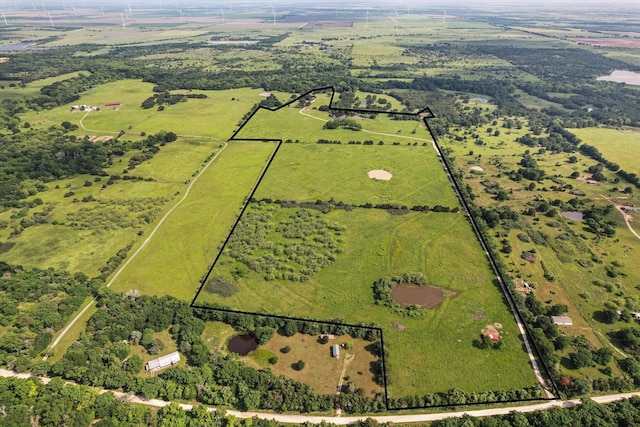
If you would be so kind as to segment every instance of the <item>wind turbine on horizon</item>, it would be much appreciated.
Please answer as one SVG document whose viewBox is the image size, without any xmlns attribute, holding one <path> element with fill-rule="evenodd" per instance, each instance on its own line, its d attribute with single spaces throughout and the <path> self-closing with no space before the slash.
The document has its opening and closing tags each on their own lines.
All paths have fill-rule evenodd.
<svg viewBox="0 0 640 427">
<path fill-rule="evenodd" d="M 3 11 L 2 14 L 5 26 L 7 26 L 8 25 L 5 13 Z"/>
<path fill-rule="evenodd" d="M 395 31 L 399 30 L 398 29 L 399 23 L 399 16 L 397 11 L 395 7 L 394 10 L 396 16 L 395 25 Z"/>
</svg>

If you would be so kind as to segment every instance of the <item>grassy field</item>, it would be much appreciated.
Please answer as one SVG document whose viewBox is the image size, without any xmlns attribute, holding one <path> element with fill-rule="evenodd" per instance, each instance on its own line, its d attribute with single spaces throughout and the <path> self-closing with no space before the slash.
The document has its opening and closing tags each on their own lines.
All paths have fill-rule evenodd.
<svg viewBox="0 0 640 427">
<path fill-rule="evenodd" d="M 607 217 L 618 225 L 614 239 L 598 237 L 587 231 L 584 223 L 567 219 L 559 215 L 551 218 L 540 215 L 520 222 L 517 227 L 505 230 L 514 250 L 508 255 L 503 255 L 505 263 L 521 292 L 527 292 L 521 284 L 526 281 L 535 287 L 534 293 L 544 304 L 566 304 L 569 308 L 568 314 L 573 320 L 573 326 L 561 328 L 567 335 L 584 335 L 595 347 L 610 346 L 609 333 L 620 329 L 620 324 L 609 325 L 599 320 L 598 313 L 607 301 L 619 307 L 625 307 L 625 299 L 633 308 L 640 295 L 636 286 L 640 279 L 637 269 L 633 268 L 640 260 L 637 250 L 639 241 L 627 228 L 620 213 L 615 211 Z M 549 191 L 556 184 L 550 178 L 535 183 L 535 190 L 527 190 L 530 181 L 517 182 L 508 179 L 507 171 L 519 168 L 518 162 L 525 150 L 530 149 L 515 142 L 515 138 L 528 132 L 527 128 L 505 132 L 497 137 L 486 134 L 486 126 L 466 130 L 481 135 L 486 145 L 479 147 L 470 141 L 461 143 L 443 137 L 443 144 L 453 149 L 457 169 L 462 170 L 465 181 L 477 196 L 475 202 L 482 206 L 508 206 L 518 213 L 542 200 L 561 200 L 565 202 L 577 197 L 567 191 Z M 619 191 L 627 185 L 623 182 L 614 184 L 615 175 L 605 172 L 609 182 L 596 185 L 587 184 L 584 179 L 591 176 L 587 169 L 596 162 L 577 153 L 536 153 L 532 154 L 540 167 L 546 171 L 548 176 L 562 179 L 571 184 L 572 188 L 585 194 L 580 197 L 600 206 L 611 204 L 632 205 L 640 203 L 637 194 L 624 194 Z M 637 166 L 633 162 L 636 146 L 633 132 L 608 129 L 574 129 L 575 133 L 586 143 L 597 146 L 606 158 L 633 172 Z M 495 182 L 509 192 L 509 200 L 498 202 L 484 189 L 487 181 Z M 561 364 L 564 371 L 592 377 L 603 376 L 602 372 L 591 368 L 574 371 L 570 363 Z M 540 232 L 549 237 L 547 244 L 523 241 L 519 236 Z M 531 263 L 520 258 L 523 251 L 536 252 L 536 260 Z M 616 266 L 622 273 L 613 278 L 608 275 L 604 267 Z M 550 281 L 545 278 L 541 260 L 556 279 Z M 471 173 L 471 166 L 482 166 L 483 174 Z M 568 179 L 569 174 L 580 172 L 580 179 Z M 575 154 L 578 162 L 570 163 L 568 157 Z M 613 364 L 614 372 L 619 372 Z"/>
<path fill-rule="evenodd" d="M 384 211 L 363 209 L 350 212 L 334 211 L 323 216 L 328 222 L 344 225 L 347 229 L 340 235 L 344 241 L 344 252 L 338 256 L 335 262 L 312 276 L 310 282 L 265 281 L 259 273 L 249 272 L 239 280 L 240 291 L 228 299 L 201 292 L 198 302 L 213 302 L 241 310 L 314 317 L 322 319 L 341 317 L 347 322 L 375 322 L 385 329 L 385 342 L 390 352 L 388 363 L 392 366 L 390 390 L 393 396 L 440 391 L 455 387 L 468 391 L 499 389 L 532 385 L 534 380 L 521 347 L 513 318 L 505 306 L 499 290 L 495 287 L 486 261 L 463 215 L 450 213 L 411 214 L 395 216 Z M 448 300 L 419 319 L 405 317 L 374 303 L 371 284 L 379 278 L 410 271 L 422 271 L 430 283 L 463 291 L 457 298 Z M 472 341 L 486 324 L 498 322 L 504 325 L 505 348 L 499 351 L 483 351 L 472 346 Z M 220 260 L 213 274 L 227 274 L 238 265 L 225 257 Z M 406 331 L 398 332 L 390 326 L 395 320 L 405 325 Z M 491 360 L 500 368 L 500 373 L 483 367 Z M 483 320 L 474 320 L 475 313 L 485 313 Z M 452 360 L 450 354 L 466 354 Z M 473 378 L 467 374 L 475 371 Z"/>
<path fill-rule="evenodd" d="M 95 182 L 94 176 L 79 176 L 51 183 L 48 190 L 34 196 L 43 200 L 43 205 L 29 210 L 27 216 L 40 212 L 48 206 L 52 206 L 48 223 L 29 227 L 19 235 L 8 240 L 16 243 L 11 250 L 0 255 L 3 261 L 29 266 L 65 268 L 71 271 L 81 271 L 91 276 L 99 274 L 98 268 L 119 250 L 138 239 L 138 233 L 150 225 L 143 217 L 156 218 L 165 210 L 205 159 L 218 148 L 218 143 L 194 138 L 180 138 L 176 142 L 166 145 L 150 161 L 137 167 L 130 173 L 146 178 L 154 178 L 154 182 L 140 181 L 118 181 L 113 185 L 101 189 L 103 181 Z M 9 226 L 0 232 L 3 239 L 8 239 L 12 229 L 20 222 L 20 218 L 10 219 L 20 210 L 12 209 L 0 214 L 0 220 L 8 220 Z M 127 163 L 125 157 L 122 165 L 115 161 L 112 173 L 120 173 Z M 85 197 L 93 197 L 93 201 L 81 202 Z M 69 191 L 74 193 L 72 197 L 64 197 Z M 93 185 L 87 186 L 87 181 Z"/>
<path fill-rule="evenodd" d="M 337 337 L 326 344 L 319 344 L 317 337 L 307 335 L 297 334 L 291 337 L 286 337 L 276 334 L 267 344 L 259 348 L 278 357 L 278 362 L 273 365 L 268 365 L 276 375 L 284 375 L 312 386 L 316 392 L 323 394 L 335 394 L 341 377 L 350 378 L 344 384 L 351 380 L 356 388 L 363 388 L 366 396 L 371 396 L 377 393 L 382 393 L 384 389 L 373 381 L 373 375 L 371 371 L 371 364 L 377 360 L 377 355 L 374 355 L 365 348 L 371 343 L 360 339 L 353 339 L 348 336 Z M 349 350 L 341 348 L 340 359 L 330 358 L 330 346 L 336 344 L 340 345 L 349 341 L 355 345 Z M 305 368 L 299 371 L 291 367 L 299 360 L 304 360 Z M 285 354 L 281 350 L 284 346 L 289 346 L 291 351 Z"/>
<path fill-rule="evenodd" d="M 194 185 L 187 199 L 168 218 L 151 241 L 114 282 L 113 289 L 117 291 L 136 289 L 143 293 L 158 295 L 170 295 L 183 299 L 189 300 L 193 297 L 201 279 L 213 259 L 256 181 L 267 159 L 275 148 L 275 144 L 235 142 L 229 144 L 215 161 L 211 168 L 207 169 Z"/>
<path fill-rule="evenodd" d="M 136 80 L 122 80 L 117 82 L 103 84 L 88 92 L 84 92 L 74 106 L 83 104 L 100 108 L 100 111 L 95 111 L 88 114 L 80 111 L 70 111 L 71 104 L 44 111 L 24 113 L 20 118 L 35 127 L 44 128 L 67 121 L 80 126 L 75 134 L 80 135 L 115 136 L 121 131 L 135 135 L 142 132 L 153 133 L 159 130 L 172 131 L 180 135 L 191 135 L 211 137 L 226 140 L 232 133 L 238 121 L 254 104 L 263 98 L 259 97 L 260 89 L 236 89 L 224 91 L 192 91 L 207 95 L 207 99 L 193 99 L 166 107 L 164 111 L 158 111 L 154 108 L 145 110 L 140 106 L 144 100 L 153 95 L 153 85 Z M 106 102 L 122 102 L 119 107 L 105 107 Z"/>
<path fill-rule="evenodd" d="M 587 128 L 583 129 L 570 129 L 585 143 L 597 147 L 598 149 L 606 159 L 620 165 L 620 167 L 628 172 L 639 174 L 640 170 L 637 160 L 640 156 L 640 131 L 632 129 L 628 129 Z"/>
<path fill-rule="evenodd" d="M 307 144 L 283 144 L 254 197 L 259 198 L 304 201 L 328 200 L 333 197 L 337 201 L 342 201 L 349 204 L 382 203 L 394 203 L 411 207 L 415 205 L 428 205 L 432 207 L 437 204 L 452 207 L 458 206 L 458 202 L 450 188 L 450 183 L 442 171 L 442 165 L 434 153 L 432 146 L 382 146 Z M 393 174 L 393 178 L 387 182 L 368 178 L 368 171 L 383 169 Z"/>
<path fill-rule="evenodd" d="M 69 73 L 49 78 L 34 81 L 27 84 L 23 87 L 19 86 L 9 88 L 8 83 L 3 82 L 5 89 L 0 89 L 0 100 L 20 98 L 28 96 L 36 96 L 40 95 L 40 90 L 45 86 L 58 82 L 70 79 L 78 76 L 82 74 L 86 75 L 90 75 L 91 73 L 87 71 L 77 72 Z"/>
</svg>

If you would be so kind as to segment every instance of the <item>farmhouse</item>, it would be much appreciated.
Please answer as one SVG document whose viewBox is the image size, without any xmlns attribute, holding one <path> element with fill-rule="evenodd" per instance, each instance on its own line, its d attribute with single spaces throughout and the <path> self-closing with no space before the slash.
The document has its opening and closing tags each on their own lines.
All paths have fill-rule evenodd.
<svg viewBox="0 0 640 427">
<path fill-rule="evenodd" d="M 551 319 L 554 324 L 558 325 L 571 326 L 573 323 L 571 318 L 570 317 L 562 316 L 551 316 Z"/>
<path fill-rule="evenodd" d="M 339 346 L 336 344 L 335 344 L 331 346 L 331 357 L 333 357 L 337 359 L 339 359 L 340 354 L 339 356 L 340 351 L 339 350 Z"/>
<path fill-rule="evenodd" d="M 119 106 L 121 105 L 121 102 L 108 102 L 104 105 L 108 107 Z"/>
<path fill-rule="evenodd" d="M 162 368 L 168 366 L 177 364 L 180 360 L 180 356 L 178 352 L 174 352 L 150 361 L 146 363 L 145 370 L 150 371 Z"/>
</svg>

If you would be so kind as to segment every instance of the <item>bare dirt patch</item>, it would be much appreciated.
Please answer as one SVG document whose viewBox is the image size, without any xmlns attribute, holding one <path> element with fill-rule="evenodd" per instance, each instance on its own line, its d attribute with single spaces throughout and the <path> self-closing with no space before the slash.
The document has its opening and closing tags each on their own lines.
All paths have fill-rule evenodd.
<svg viewBox="0 0 640 427">
<path fill-rule="evenodd" d="M 269 92 L 263 92 L 259 94 L 259 96 L 264 97 L 268 97 L 272 94 Z"/>
<path fill-rule="evenodd" d="M 91 142 L 105 142 L 113 138 L 112 136 L 90 136 L 88 137 Z"/>
<path fill-rule="evenodd" d="M 371 352 L 371 343 L 360 339 L 355 339 L 348 336 L 336 336 L 334 341 L 329 344 L 320 344 L 315 336 L 296 334 L 290 338 L 276 334 L 268 343 L 261 347 L 277 355 L 279 361 L 270 367 L 274 374 L 283 375 L 309 385 L 319 394 L 335 394 L 341 377 L 345 358 L 351 357 L 343 376 L 348 376 L 356 388 L 363 388 L 365 396 L 372 396 L 384 390 L 374 382 L 374 376 L 370 370 L 372 364 L 378 360 L 378 356 Z M 340 347 L 340 360 L 330 356 L 330 347 L 330 346 L 337 343 Z M 292 364 L 302 359 L 305 363 L 305 367 L 300 371 L 293 369 Z M 349 340 L 355 345 L 349 351 L 341 346 Z M 282 354 L 281 349 L 286 346 L 290 346 L 290 352 Z"/>
<path fill-rule="evenodd" d="M 478 166 L 472 166 L 471 165 L 470 170 L 478 172 L 484 172 L 484 169 L 482 167 Z"/>
<path fill-rule="evenodd" d="M 486 336 L 499 337 L 498 327 L 497 329 L 496 326 L 495 326 L 491 324 L 487 324 L 485 328 L 482 331 L 483 335 Z"/>
<path fill-rule="evenodd" d="M 572 41 L 576 43 L 581 44 L 593 46 L 605 47 L 624 48 L 628 48 L 635 49 L 640 48 L 640 39 L 629 39 L 607 38 L 599 39 L 593 38 L 588 39 L 573 39 Z"/>
<path fill-rule="evenodd" d="M 387 181 L 392 179 L 393 175 L 389 172 L 384 170 L 378 170 L 372 170 L 368 172 L 368 177 L 372 179 L 381 180 Z"/>
<path fill-rule="evenodd" d="M 429 309 L 437 306 L 447 298 L 456 298 L 460 293 L 460 291 L 431 285 L 417 285 L 402 283 L 398 283 L 391 291 L 390 297 L 394 302 L 403 307 L 415 305 L 423 309 Z"/>
<path fill-rule="evenodd" d="M 574 221 L 582 222 L 584 220 L 584 216 L 582 212 L 576 211 L 565 211 L 561 212 L 562 217 L 563 216 Z"/>
<path fill-rule="evenodd" d="M 486 316 L 485 313 L 481 312 L 477 312 L 476 314 L 475 312 L 473 316 L 474 320 L 478 320 L 484 318 Z"/>
</svg>

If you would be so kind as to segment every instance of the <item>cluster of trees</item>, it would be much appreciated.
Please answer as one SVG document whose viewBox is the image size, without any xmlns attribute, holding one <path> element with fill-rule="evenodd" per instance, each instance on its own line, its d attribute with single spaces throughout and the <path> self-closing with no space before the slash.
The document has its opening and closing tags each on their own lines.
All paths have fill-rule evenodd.
<svg viewBox="0 0 640 427">
<path fill-rule="evenodd" d="M 362 124 L 355 119 L 348 117 L 342 118 L 337 118 L 331 121 L 327 121 L 323 127 L 325 129 L 336 129 L 341 127 L 352 130 L 358 131 L 362 129 Z"/>
<path fill-rule="evenodd" d="M 271 209 L 264 209 L 265 205 L 251 204 L 227 242 L 224 253 L 254 271 L 264 275 L 265 280 L 277 279 L 306 282 L 310 276 L 323 267 L 335 261 L 337 255 L 342 252 L 337 238 L 344 229 L 342 225 L 329 222 L 305 209 L 298 209 L 286 218 L 278 221 Z"/>
<path fill-rule="evenodd" d="M 562 313 L 566 307 L 559 305 L 546 307 L 531 293 L 524 297 L 516 291 L 516 287 L 507 273 L 508 269 L 498 255 L 498 249 L 490 232 L 489 224 L 496 226 L 502 221 L 507 225 L 517 225 L 517 221 L 510 219 L 511 214 L 505 212 L 505 219 L 501 219 L 495 208 L 478 207 L 473 202 L 471 186 L 460 184 L 461 174 L 457 173 L 453 175 L 465 203 L 472 214 L 472 222 L 489 250 L 491 261 L 499 273 L 509 292 L 507 297 L 512 299 L 519 311 L 535 349 L 542 359 L 549 374 L 562 391 L 568 395 L 582 395 L 590 393 L 594 390 L 609 391 L 627 391 L 633 389 L 634 380 L 622 378 L 600 378 L 593 380 L 588 377 L 573 379 L 564 376 L 560 370 L 560 352 L 573 342 L 576 355 L 572 356 L 577 363 L 589 362 L 585 349 L 591 350 L 591 362 L 608 360 L 608 350 L 593 350 L 592 346 L 586 345 L 581 337 L 568 338 L 558 332 L 557 326 L 552 323 L 549 317 L 551 313 Z M 539 232 L 534 233 L 527 230 L 527 234 L 521 233 L 523 240 L 534 239 L 549 243 L 551 239 Z M 448 165 L 452 161 L 448 151 L 443 150 L 444 160 Z M 640 384 L 640 361 L 637 366 L 638 382 Z M 635 369 L 634 362 L 626 360 L 631 369 Z M 546 270 L 546 266 L 541 263 L 546 275 L 552 275 Z M 576 198 L 575 204 L 584 203 L 581 199 Z M 560 206 L 563 202 L 550 202 Z M 611 369 L 605 366 L 604 370 Z M 514 212 L 516 219 L 518 214 Z M 552 276 L 547 280 L 553 280 Z"/>
<path fill-rule="evenodd" d="M 103 427 L 126 426 L 185 426 L 194 427 L 215 425 L 220 426 L 258 427 L 263 426 L 282 426 L 279 423 L 257 419 L 237 419 L 232 416 L 227 416 L 222 410 L 209 412 L 205 406 L 196 406 L 190 411 L 183 410 L 176 402 L 159 409 L 137 404 L 126 403 L 123 399 L 108 393 L 99 394 L 95 389 L 66 383 L 61 379 L 55 378 L 45 384 L 37 377 L 26 379 L 8 378 L 0 377 L 0 399 L 2 406 L 0 413 L 0 424 L 4 426 L 17 426 L 36 425 L 44 427 L 71 426 L 85 427 L 92 426 Z"/>
<path fill-rule="evenodd" d="M 607 181 L 601 171 L 603 166 L 615 173 L 624 180 L 638 188 L 640 188 L 640 178 L 634 173 L 630 173 L 624 170 L 620 169 L 619 165 L 608 160 L 602 155 L 596 147 L 586 144 L 582 144 L 579 148 L 581 153 L 599 162 L 595 167 L 597 169 L 593 171 L 593 179 L 600 181 Z"/>
<path fill-rule="evenodd" d="M 231 277 L 226 277 L 221 275 L 217 275 L 208 279 L 204 285 L 203 289 L 207 292 L 217 294 L 223 297 L 229 297 L 237 293 L 239 289 L 237 283 L 235 279 Z"/>
<path fill-rule="evenodd" d="M 436 427 L 483 427 L 506 426 L 539 427 L 577 425 L 594 425 L 611 427 L 637 425 L 640 421 L 640 398 L 633 397 L 629 399 L 620 400 L 607 404 L 598 404 L 589 399 L 582 399 L 580 404 L 570 408 L 555 407 L 544 410 L 529 412 L 512 412 L 506 415 L 497 415 L 479 418 L 475 418 L 465 414 L 459 418 L 450 418 L 440 421 L 435 421 L 431 426 Z"/>
<path fill-rule="evenodd" d="M 573 154 L 582 141 L 573 134 L 557 124 L 552 124 L 546 129 L 548 136 L 534 137 L 529 133 L 517 138 L 516 141 L 524 145 L 534 148 L 542 147 L 554 153 L 564 152 Z"/>
<path fill-rule="evenodd" d="M 159 112 L 163 109 L 165 105 L 174 105 L 179 102 L 183 102 L 187 100 L 187 96 L 180 94 L 172 94 L 167 91 L 159 93 L 156 93 L 150 97 L 147 98 L 142 102 L 141 107 L 144 109 L 149 109 L 155 107 L 157 104 Z"/>
<path fill-rule="evenodd" d="M 415 205 L 410 208 L 404 205 L 389 203 L 378 203 L 374 204 L 369 202 L 363 204 L 353 205 L 345 203 L 341 201 L 336 201 L 332 198 L 327 201 L 317 200 L 314 202 L 299 202 L 291 200 L 275 200 L 268 198 L 259 199 L 251 198 L 250 202 L 257 202 L 263 204 L 277 204 L 284 208 L 293 208 L 314 209 L 322 212 L 327 213 L 335 209 L 343 209 L 347 211 L 351 211 L 355 208 L 372 209 L 380 209 L 385 210 L 392 214 L 407 214 L 411 211 L 420 212 L 459 212 L 459 207 L 450 207 L 439 205 L 431 207 L 427 205 Z"/>
<path fill-rule="evenodd" d="M 399 397 L 389 397 L 389 403 L 390 408 L 398 409 L 411 408 L 417 408 L 435 406 L 446 406 L 485 403 L 508 402 L 523 400 L 542 398 L 543 394 L 539 386 L 532 386 L 527 388 L 519 389 L 502 390 L 479 392 L 465 392 L 459 389 L 454 388 L 444 392 L 425 395 L 418 395 Z"/>
<path fill-rule="evenodd" d="M 0 338 L 0 364 L 22 372 L 30 370 L 34 365 L 34 361 L 44 353 L 52 339 L 53 333 L 63 327 L 70 317 L 90 295 L 94 295 L 102 283 L 101 279 L 90 279 L 82 273 L 72 275 L 66 272 L 53 269 L 42 270 L 34 268 L 29 270 L 19 266 L 12 266 L 0 261 L 0 326 L 8 328 Z"/>
<path fill-rule="evenodd" d="M 330 410 L 343 403 L 342 409 L 357 412 L 378 411 L 384 409 L 384 402 L 381 395 L 370 399 L 355 395 L 342 396 L 330 395 L 318 395 L 308 386 L 281 376 L 274 376 L 270 370 L 256 370 L 230 356 L 223 356 L 208 348 L 201 336 L 205 325 L 203 320 L 231 320 L 234 314 L 205 310 L 192 311 L 186 303 L 170 297 L 156 297 L 140 296 L 133 292 L 124 295 L 102 290 L 97 299 L 98 311 L 92 316 L 79 340 L 71 346 L 61 360 L 50 366 L 41 366 L 41 372 L 58 375 L 82 384 L 108 388 L 120 388 L 129 393 L 140 394 L 147 398 L 196 400 L 205 404 L 232 406 L 243 410 L 262 409 L 276 411 L 321 412 Z M 136 375 L 142 364 L 129 363 L 135 356 L 129 356 L 134 346 L 142 344 L 144 340 L 168 329 L 180 353 L 186 357 L 189 367 L 171 367 L 152 377 Z M 281 333 L 288 333 L 286 319 L 260 320 L 260 316 L 244 315 L 245 321 L 253 323 L 251 331 L 267 340 L 283 324 Z M 365 331 L 360 335 L 374 339 L 378 333 Z M 147 351 L 152 351 L 153 338 L 147 345 Z M 356 327 L 345 327 L 343 331 L 357 331 Z M 299 332 L 297 320 L 294 333 Z M 340 325 L 334 325 L 337 331 Z"/>
<path fill-rule="evenodd" d="M 314 336 L 322 334 L 331 334 L 339 336 L 346 335 L 372 342 L 380 339 L 378 326 L 374 324 L 345 324 L 344 319 L 331 319 L 324 321 L 308 318 L 289 318 L 258 314 L 250 314 L 222 309 L 213 305 L 208 308 L 194 308 L 194 315 L 205 321 L 220 321 L 228 324 L 239 330 L 250 331 L 262 328 L 270 328 L 285 336 L 292 336 L 298 333 Z"/>
</svg>

